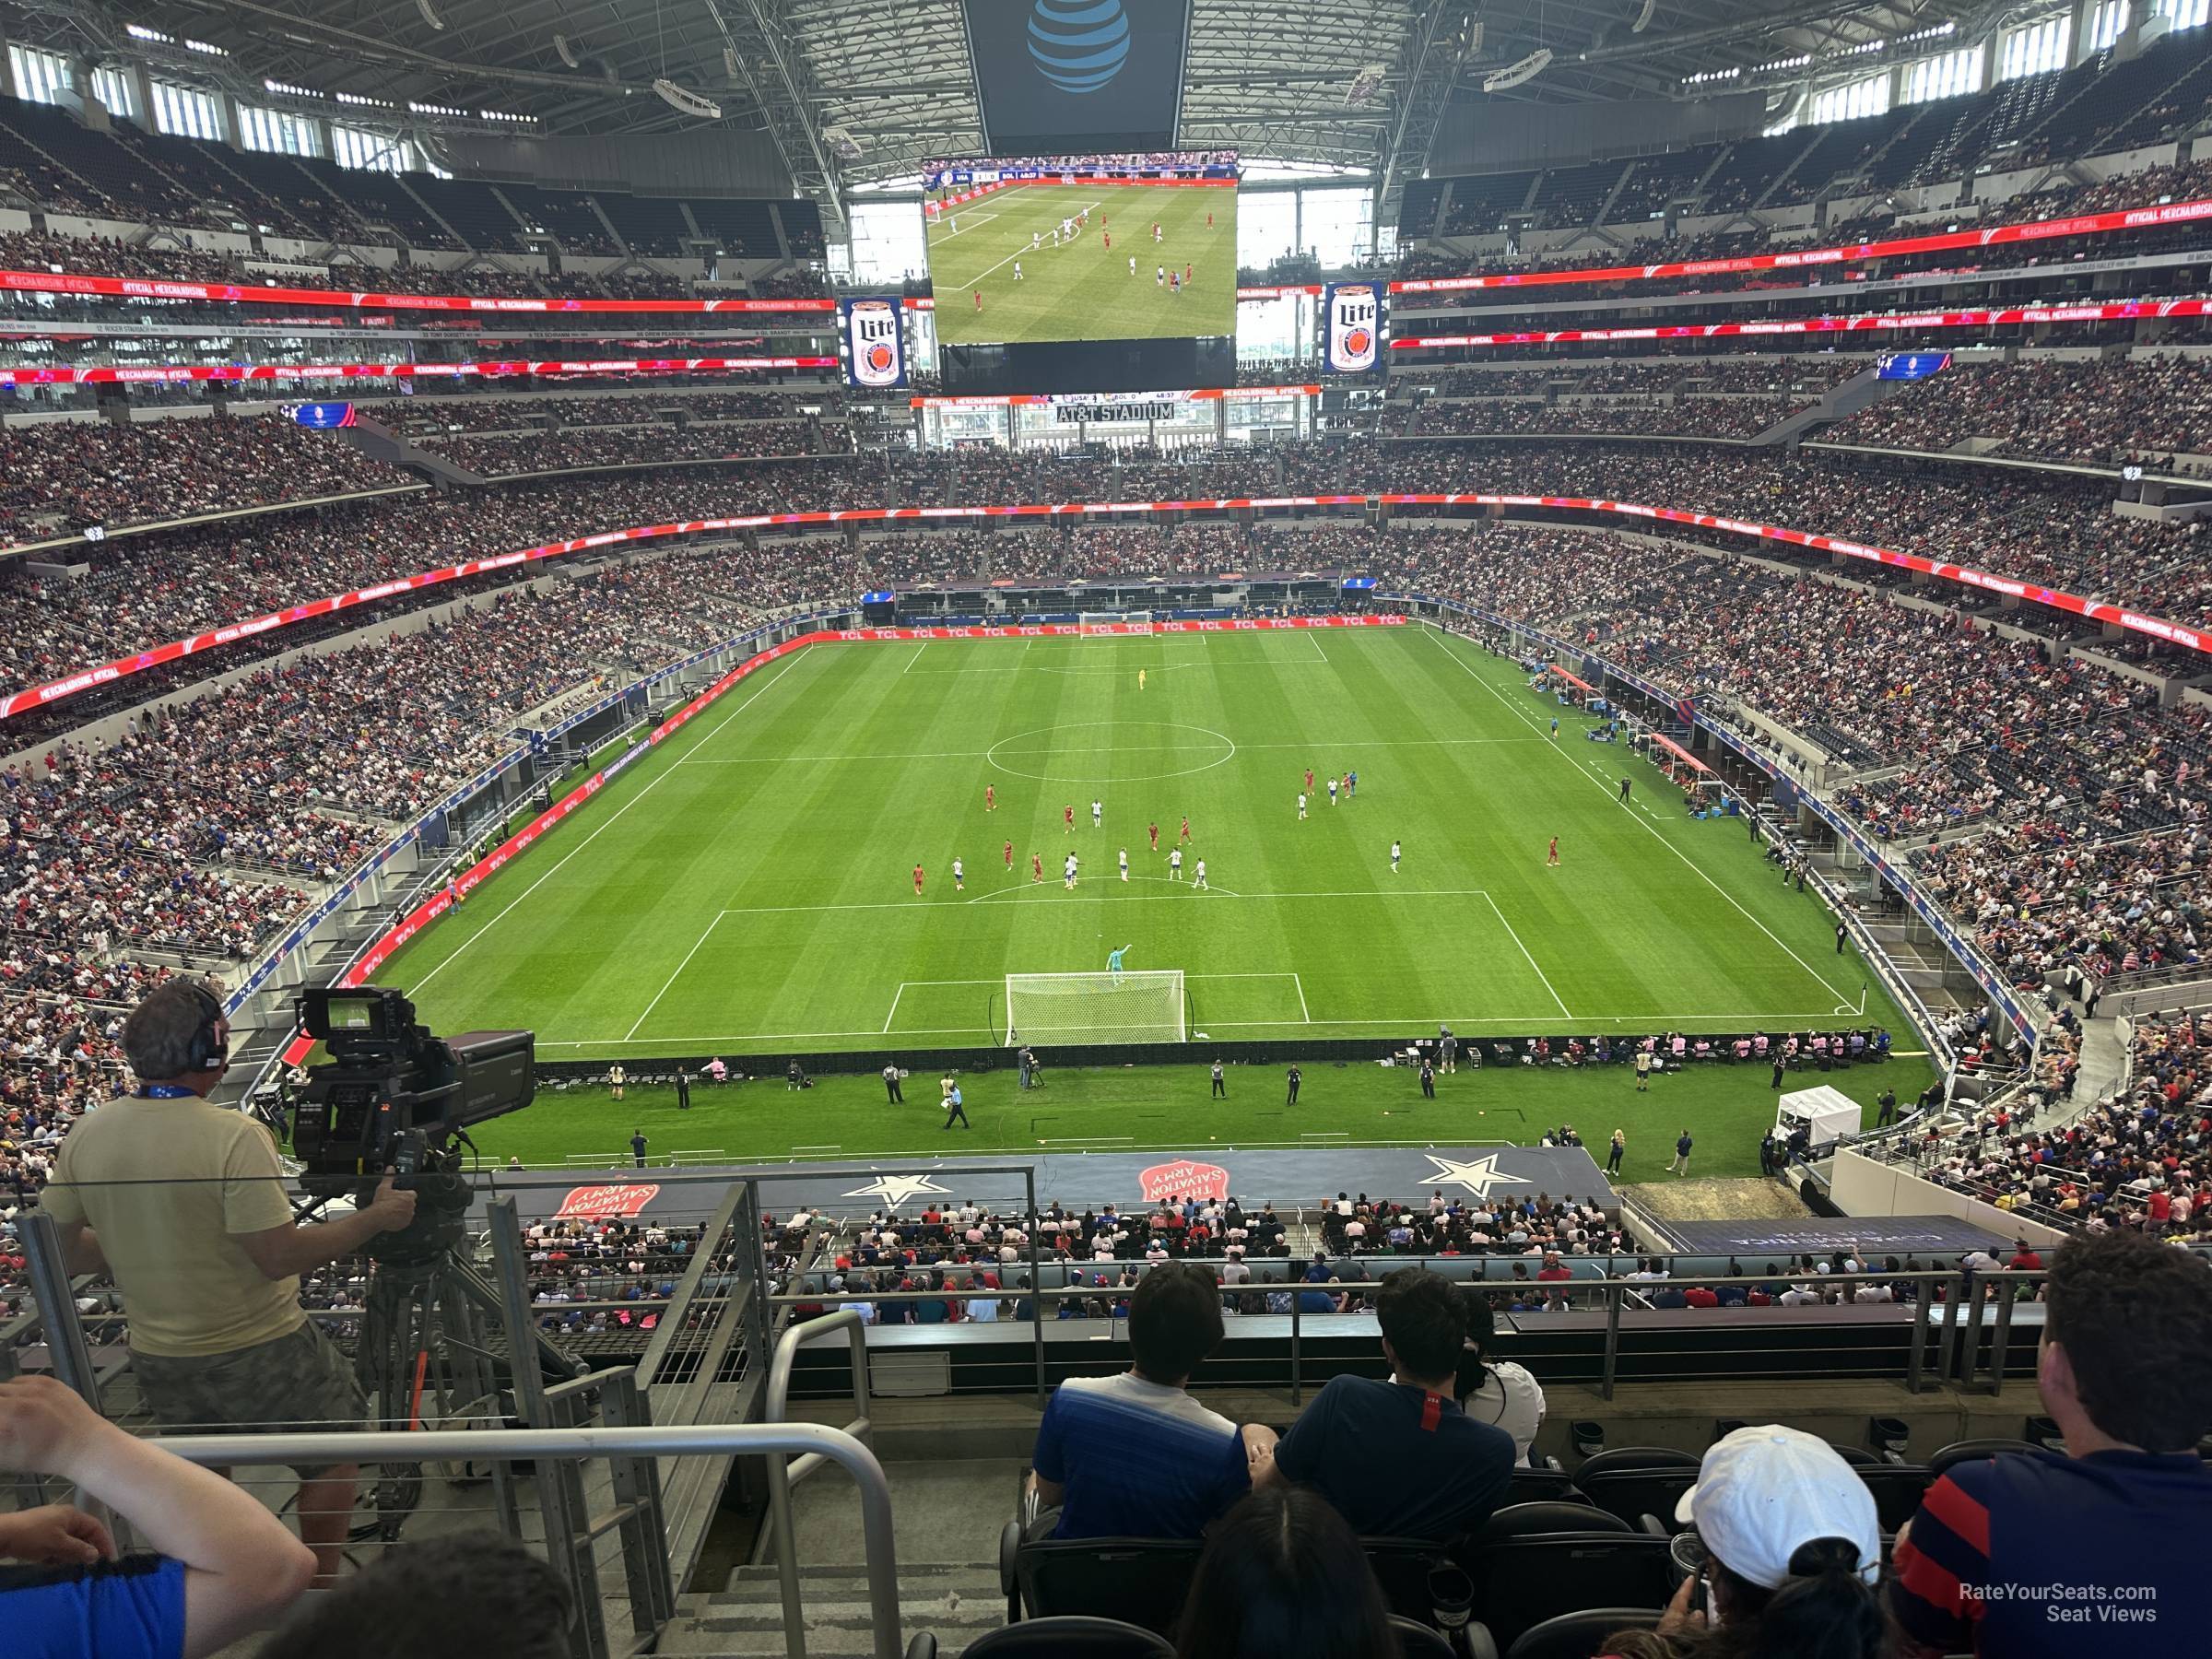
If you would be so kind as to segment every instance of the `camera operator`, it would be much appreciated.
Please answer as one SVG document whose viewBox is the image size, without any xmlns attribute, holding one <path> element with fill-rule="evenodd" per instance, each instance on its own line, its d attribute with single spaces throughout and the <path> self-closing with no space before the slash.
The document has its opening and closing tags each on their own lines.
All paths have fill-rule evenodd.
<svg viewBox="0 0 2212 1659">
<path fill-rule="evenodd" d="M 349 1364 L 300 1308 L 298 1275 L 359 1251 L 374 1236 L 405 1229 L 414 1218 L 417 1197 L 385 1179 L 365 1208 L 317 1226 L 300 1226 L 293 1219 L 275 1143 L 255 1120 L 204 1100 L 226 1070 L 228 1029 L 219 1000 L 202 983 L 179 978 L 155 988 L 124 1020 L 121 1042 L 139 1088 L 88 1112 L 65 1141 L 42 1204 L 55 1220 L 72 1273 L 111 1272 L 125 1298 L 133 1370 L 152 1417 L 165 1429 L 268 1430 L 360 1428 L 368 1405 Z M 300 1467 L 300 1535 L 315 1553 L 319 1585 L 334 1580 L 350 1527 L 357 1466 Z"/>
</svg>

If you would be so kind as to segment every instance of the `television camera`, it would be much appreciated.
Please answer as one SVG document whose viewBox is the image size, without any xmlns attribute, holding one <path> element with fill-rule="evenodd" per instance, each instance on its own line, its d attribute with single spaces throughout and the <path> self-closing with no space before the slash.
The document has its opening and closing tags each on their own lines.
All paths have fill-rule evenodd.
<svg viewBox="0 0 2212 1659">
<path fill-rule="evenodd" d="M 470 1126 L 524 1108 L 534 1098 L 534 1033 L 524 1030 L 477 1031 L 440 1039 L 416 1018 L 413 1004 L 395 987 L 306 989 L 298 999 L 299 1025 L 328 1051 L 330 1062 L 312 1067 L 292 1116 L 292 1148 L 304 1166 L 299 1181 L 302 1190 L 323 1200 L 350 1194 L 360 1204 L 386 1174 L 418 1195 L 417 1221 L 400 1232 L 382 1235 L 369 1249 L 380 1260 L 396 1262 L 434 1258 L 458 1239 L 471 1194 L 461 1150 Z"/>
</svg>

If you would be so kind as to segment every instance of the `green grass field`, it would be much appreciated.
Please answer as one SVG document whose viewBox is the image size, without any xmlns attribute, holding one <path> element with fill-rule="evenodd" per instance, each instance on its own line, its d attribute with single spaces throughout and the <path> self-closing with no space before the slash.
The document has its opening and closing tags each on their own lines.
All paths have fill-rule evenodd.
<svg viewBox="0 0 2212 1659">
<path fill-rule="evenodd" d="M 657 1165 L 681 1153 L 685 1163 L 1042 1153 L 1047 1140 L 1127 1136 L 1103 1151 L 1233 1149 L 1294 1144 L 1317 1127 L 1356 1142 L 1443 1146 L 1536 1142 L 1547 1129 L 1571 1123 L 1602 1164 L 1615 1126 L 1629 1137 L 1621 1181 L 1663 1180 L 1679 1130 L 1694 1130 L 1693 1175 L 1755 1175 L 1759 1137 L 1774 1119 L 1767 1067 L 1717 1065 L 1656 1079 L 1641 1094 L 1624 1067 L 1477 1069 L 1438 1077 L 1439 1099 L 1423 1101 L 1412 1072 L 1369 1064 L 1306 1065 L 1298 1112 L 1286 1111 L 1279 1068 L 1231 1067 L 1227 1101 L 1213 1101 L 1205 1066 L 1052 1068 L 1043 1089 L 1022 1093 L 1010 1068 L 961 1078 L 971 1131 L 944 1131 L 935 1075 L 917 1056 L 903 1106 L 890 1106 L 876 1076 L 820 1076 L 803 1096 L 787 1093 L 778 1071 L 759 1081 L 694 1089 L 692 1109 L 679 1112 L 671 1088 L 630 1086 L 618 1104 L 604 1083 L 542 1094 L 528 1109 L 470 1132 L 493 1164 L 518 1155 L 532 1171 L 559 1170 L 567 1159 L 627 1165 L 633 1128 L 649 1135 L 649 1159 Z M 1920 1060 L 1902 1059 L 1838 1073 L 1793 1076 L 1789 1088 L 1828 1082 L 1868 1107 L 1885 1086 L 1908 1101 L 1930 1076 Z M 1310 1203 L 1318 1194 L 1271 1194 Z"/>
<path fill-rule="evenodd" d="M 1578 1031 L 1585 1035 L 1884 1024 L 1909 1040 L 1909 1028 L 1880 992 L 1855 955 L 1838 955 L 1826 912 L 1783 884 L 1734 820 L 1691 821 L 1660 773 L 1618 748 L 1585 742 L 1583 716 L 1561 718 L 1507 663 L 1422 627 L 1283 632 L 815 646 L 760 671 L 401 953 L 379 978 L 407 989 L 435 1030 L 529 1026 L 545 1059 L 712 1054 L 771 1071 L 791 1050 L 900 1049 L 924 1072 L 930 1048 L 992 1043 L 1003 1034 L 1005 973 L 1097 971 L 1124 943 L 1132 968 L 1183 970 L 1195 1029 L 1220 1039 Z M 888 1116 L 872 1078 L 808 1094 L 800 1123 L 782 1098 L 741 1089 L 684 1128 L 738 1156 L 834 1145 L 852 1154 L 914 1148 L 925 1107 Z M 1290 1140 L 1315 1125 L 1385 1139 L 1411 1086 L 1403 1074 L 1377 1073 L 1332 1102 L 1311 1083 L 1296 1124 L 1260 1098 L 1189 1127 L 1227 1141 Z M 1564 1116 L 1588 1133 L 1601 1112 L 1553 1104 L 1559 1088 L 1602 1088 L 1645 1111 L 1622 1073 L 1497 1077 L 1527 1135 L 1460 1125 L 1462 1138 L 1531 1138 Z M 1134 1088 L 1081 1086 L 1064 1069 L 1053 1136 L 1097 1111 L 1122 1135 L 1134 1100 L 1184 1088 L 1172 1073 L 1123 1073 Z M 1758 1118 L 1768 1110 L 1764 1072 L 1712 1066 L 1665 1088 Z M 554 1147 L 527 1125 L 564 1123 L 565 1098 L 487 1131 L 486 1145 L 535 1157 L 593 1149 L 589 1139 Z M 1359 773 L 1358 798 L 1295 815 L 1306 766 Z M 1187 814 L 1212 890 L 1169 881 L 1163 855 Z M 1033 1146 L 1038 1138 L 1006 1082 L 1006 1114 L 971 1145 Z M 1920 1087 L 1915 1064 L 1886 1068 L 1901 1094 Z M 1071 846 L 1084 865 L 1073 893 L 1057 877 Z M 1852 1086 L 1870 1098 L 1885 1073 L 1860 1067 Z M 1163 857 L 1148 851 L 1148 821 L 1161 825 Z M 1174 1114 L 1146 1140 L 1175 1143 Z"/>
<path fill-rule="evenodd" d="M 946 345 L 1223 335 L 1235 333 L 1236 191 L 1165 185 L 1025 184 L 959 206 L 928 225 L 927 242 L 937 338 Z M 1055 248 L 1051 241 L 1060 220 L 1088 208 L 1091 224 L 1070 242 Z M 1157 281 L 1159 266 L 1192 270 L 1191 287 L 1180 295 Z M 1159 244 L 1150 235 L 1155 221 L 1162 227 Z"/>
</svg>

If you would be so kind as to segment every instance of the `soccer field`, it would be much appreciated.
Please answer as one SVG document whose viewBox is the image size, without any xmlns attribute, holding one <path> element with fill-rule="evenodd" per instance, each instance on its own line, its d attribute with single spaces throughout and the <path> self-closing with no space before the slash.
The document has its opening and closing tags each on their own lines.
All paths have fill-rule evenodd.
<svg viewBox="0 0 2212 1659">
<path fill-rule="evenodd" d="M 1124 944 L 1130 968 L 1184 971 L 1194 1030 L 1219 1039 L 1547 1032 L 1611 1035 L 1880 1023 L 1909 1030 L 1855 955 L 1837 953 L 1827 912 L 1782 883 L 1735 820 L 1691 821 L 1657 771 L 1617 748 L 1584 741 L 1588 723 L 1529 691 L 1515 665 L 1420 626 L 1129 638 L 820 644 L 790 655 L 745 681 L 384 967 L 437 1030 L 530 1026 L 545 1059 L 892 1048 L 914 1053 L 1002 1037 L 1006 972 L 1096 971 Z M 1359 776 L 1358 797 L 1296 816 L 1306 767 Z M 1186 815 L 1211 889 L 1171 881 L 1164 856 Z M 1072 893 L 1057 874 L 1070 848 L 1083 869 Z"/>
<path fill-rule="evenodd" d="M 1235 333 L 1236 190 L 1169 185 L 1021 184 L 951 208 L 929 224 L 926 232 L 937 339 L 947 345 L 1224 335 Z M 1063 246 L 1052 242 L 1059 222 L 1088 209 L 1089 226 Z M 1189 290 L 1177 293 L 1157 279 L 1160 267 L 1192 271 Z M 1156 221 L 1162 230 L 1157 245 L 1150 231 Z"/>
</svg>

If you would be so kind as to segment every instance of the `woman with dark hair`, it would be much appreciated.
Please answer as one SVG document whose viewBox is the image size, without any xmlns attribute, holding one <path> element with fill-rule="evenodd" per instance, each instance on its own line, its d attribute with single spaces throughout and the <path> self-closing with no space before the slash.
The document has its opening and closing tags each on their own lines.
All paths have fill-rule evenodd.
<svg viewBox="0 0 2212 1659">
<path fill-rule="evenodd" d="M 1530 1463 L 1534 1441 L 1545 1417 L 1546 1402 L 1542 1385 L 1524 1367 L 1510 1361 L 1493 1361 L 1488 1357 L 1495 1340 L 1495 1312 L 1479 1281 L 1470 1281 L 1460 1287 L 1460 1300 L 1467 1328 L 1455 1382 L 1454 1394 L 1464 1412 L 1473 1419 L 1492 1424 L 1513 1437 L 1516 1465 Z"/>
<path fill-rule="evenodd" d="M 1216 1524 L 1196 1568 L 1176 1632 L 1181 1659 L 1397 1659 L 1399 1651 L 1381 1591 L 1352 1528 L 1338 1512 L 1312 1488 L 1279 1485 L 1254 1490 Z"/>
<path fill-rule="evenodd" d="M 1685 1581 L 1655 1630 L 1619 1632 L 1599 1649 L 1611 1659 L 1878 1659 L 1888 1651 L 1888 1629 L 1875 1585 L 1881 1567 L 1878 1523 L 1872 1493 L 1831 1446 L 1799 1430 L 1771 1425 L 1738 1430 L 1715 1443 L 1705 1455 L 1697 1483 L 1677 1504 L 1677 1519 L 1691 1522 L 1706 1557 L 1702 1571 Z"/>
</svg>

